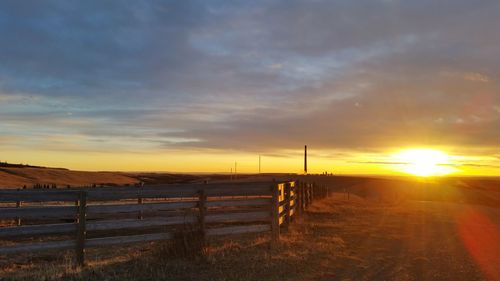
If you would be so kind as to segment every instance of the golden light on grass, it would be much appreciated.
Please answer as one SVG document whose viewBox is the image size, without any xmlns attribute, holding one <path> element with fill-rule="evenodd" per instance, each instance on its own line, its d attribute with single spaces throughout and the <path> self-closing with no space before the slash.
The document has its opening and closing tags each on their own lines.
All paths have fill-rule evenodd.
<svg viewBox="0 0 500 281">
<path fill-rule="evenodd" d="M 393 155 L 393 161 L 402 164 L 397 166 L 403 172 L 417 176 L 425 177 L 446 175 L 457 171 L 456 168 L 449 166 L 451 164 L 451 157 L 444 152 L 438 150 L 422 148 L 416 149 L 409 149 L 401 151 Z"/>
</svg>

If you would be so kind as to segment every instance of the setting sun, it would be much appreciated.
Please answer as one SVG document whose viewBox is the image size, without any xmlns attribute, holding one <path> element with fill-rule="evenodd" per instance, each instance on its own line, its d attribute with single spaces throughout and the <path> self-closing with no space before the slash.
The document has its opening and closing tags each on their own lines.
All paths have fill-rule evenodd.
<svg viewBox="0 0 500 281">
<path fill-rule="evenodd" d="M 393 160 L 400 164 L 403 172 L 422 177 L 445 175 L 455 172 L 455 168 L 448 166 L 450 163 L 451 157 L 442 151 L 430 149 L 408 149 L 398 153 L 393 156 Z"/>
</svg>

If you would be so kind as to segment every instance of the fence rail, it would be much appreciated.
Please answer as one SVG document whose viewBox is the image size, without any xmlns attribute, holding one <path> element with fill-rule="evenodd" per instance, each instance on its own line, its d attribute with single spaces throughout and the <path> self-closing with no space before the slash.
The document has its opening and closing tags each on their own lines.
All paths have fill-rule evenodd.
<svg viewBox="0 0 500 281">
<path fill-rule="evenodd" d="M 0 238 L 18 242 L 8 246 L 0 246 L 0 255 L 25 252 L 74 249 L 77 264 L 84 265 L 86 248 L 171 239 L 176 231 L 184 228 L 197 229 L 202 233 L 204 239 L 214 236 L 269 232 L 273 243 L 278 242 L 281 227 L 286 229 L 296 215 L 301 213 L 310 205 L 314 198 L 322 198 L 327 196 L 330 190 L 325 186 L 295 181 L 278 183 L 272 182 L 213 184 L 165 185 L 142 187 L 121 187 L 72 190 L 0 190 L 0 203 L 15 203 L 15 207 L 0 207 L 0 220 L 12 220 L 16 222 L 13 226 L 0 227 Z M 42 241 L 34 243 L 19 242 L 19 237 L 31 237 Z M 60 241 L 43 241 L 48 236 L 61 235 Z"/>
</svg>

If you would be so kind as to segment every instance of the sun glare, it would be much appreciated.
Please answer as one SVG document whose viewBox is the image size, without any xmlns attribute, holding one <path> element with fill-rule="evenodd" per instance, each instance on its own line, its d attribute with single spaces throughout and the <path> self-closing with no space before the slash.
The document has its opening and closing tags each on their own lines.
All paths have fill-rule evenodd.
<svg viewBox="0 0 500 281">
<path fill-rule="evenodd" d="M 398 153 L 393 156 L 393 160 L 397 162 L 401 166 L 400 170 L 406 173 L 418 176 L 424 177 L 446 175 L 454 172 L 457 170 L 450 166 L 450 156 L 443 152 L 438 150 L 428 149 L 408 149 Z"/>
</svg>

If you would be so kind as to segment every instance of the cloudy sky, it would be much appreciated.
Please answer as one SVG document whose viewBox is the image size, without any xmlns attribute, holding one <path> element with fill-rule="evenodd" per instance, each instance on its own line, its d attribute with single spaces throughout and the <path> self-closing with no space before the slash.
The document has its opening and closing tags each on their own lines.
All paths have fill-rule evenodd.
<svg viewBox="0 0 500 281">
<path fill-rule="evenodd" d="M 310 145 L 312 171 L 336 170 L 340 173 L 384 173 L 387 169 L 382 163 L 390 153 L 405 148 L 422 147 L 439 149 L 457 157 L 456 163 L 472 174 L 494 174 L 499 172 L 500 156 L 500 1 L 433 0 L 411 1 L 386 0 L 344 1 L 6 1 L 0 3 L 0 160 L 92 170 L 228 171 L 237 160 L 242 171 L 255 171 L 260 153 L 265 171 L 300 171 L 303 144 Z"/>
</svg>

